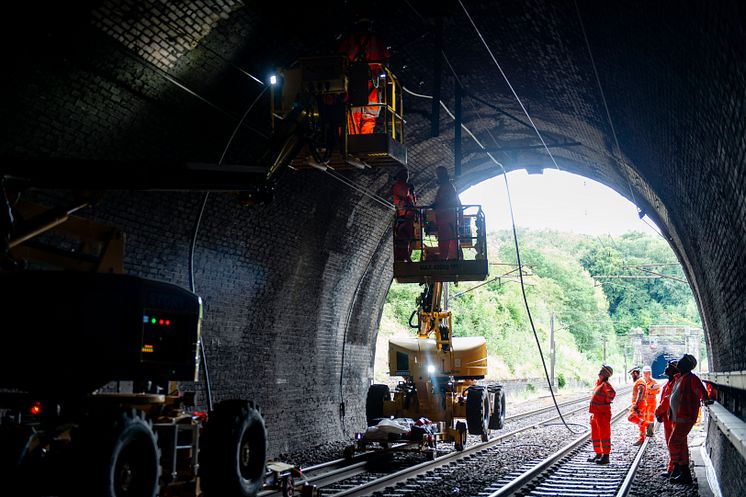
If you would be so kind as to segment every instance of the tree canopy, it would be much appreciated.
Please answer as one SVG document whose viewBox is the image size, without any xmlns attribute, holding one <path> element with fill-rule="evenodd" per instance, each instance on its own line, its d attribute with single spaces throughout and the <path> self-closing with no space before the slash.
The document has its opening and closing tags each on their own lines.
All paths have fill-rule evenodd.
<svg viewBox="0 0 746 497">
<path fill-rule="evenodd" d="M 637 233 L 629 233 L 619 237 L 600 237 L 544 231 L 521 230 L 518 237 L 528 303 L 545 355 L 548 351 L 548 332 L 553 317 L 558 356 L 558 371 L 569 377 L 583 378 L 602 360 L 623 362 L 621 343 L 632 328 L 647 330 L 651 324 L 673 324 L 701 327 L 693 296 L 674 253 L 664 240 Z M 499 376 L 526 376 L 543 374 L 518 280 L 517 261 L 512 232 L 501 231 L 489 234 L 490 270 L 489 282 L 476 289 L 477 284 L 451 285 L 449 304 L 454 316 L 454 336 L 486 336 L 489 352 L 498 364 L 494 373 Z M 421 290 L 417 285 L 392 283 L 384 311 L 385 321 L 399 324 L 401 333 L 408 333 L 408 320 L 415 307 L 415 299 Z"/>
</svg>

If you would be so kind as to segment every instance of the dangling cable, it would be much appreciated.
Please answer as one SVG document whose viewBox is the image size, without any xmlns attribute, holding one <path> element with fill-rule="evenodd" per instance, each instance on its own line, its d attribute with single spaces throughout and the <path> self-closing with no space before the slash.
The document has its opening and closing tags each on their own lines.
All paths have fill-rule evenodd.
<svg viewBox="0 0 746 497">
<path fill-rule="evenodd" d="M 571 433 L 576 434 L 580 433 L 571 429 L 559 408 L 553 389 L 544 357 L 536 329 L 531 314 L 525 290 L 525 284 L 523 276 L 523 268 L 520 256 L 520 252 L 512 203 L 507 176 L 507 172 L 502 164 L 498 161 L 490 154 L 488 154 L 495 164 L 500 167 L 505 182 L 515 247 L 522 294 L 525 306 L 531 327 L 538 349 L 547 382 L 554 405 L 557 412 L 564 425 Z M 462 124 L 462 127 L 483 150 L 486 147 L 470 132 L 466 126 Z M 416 97 L 433 99 L 432 96 L 425 95 L 412 92 L 403 87 L 404 91 Z M 455 118 L 442 101 L 440 102 L 443 107 L 454 120 Z"/>
<path fill-rule="evenodd" d="M 201 221 L 206 207 L 210 192 L 208 191 L 203 194 L 200 208 L 193 227 L 189 253 L 189 284 L 191 292 L 196 294 L 196 289 L 194 271 L 194 255 Z M 213 402 L 211 384 L 204 343 L 201 336 L 198 344 L 201 362 L 205 379 L 205 394 L 207 398 L 208 411 L 212 413 L 213 407 Z M 266 85 L 248 107 L 235 127 L 225 147 L 217 164 L 218 168 L 221 166 L 230 147 L 239 129 L 249 113 L 269 87 Z"/>
<path fill-rule="evenodd" d="M 544 139 L 512 85 L 506 75 L 486 41 L 466 8 L 461 0 L 458 0 L 463 10 L 489 54 L 509 88 L 537 135 L 549 156 L 557 169 L 560 170 L 560 169 L 553 155 L 549 149 Z"/>
</svg>

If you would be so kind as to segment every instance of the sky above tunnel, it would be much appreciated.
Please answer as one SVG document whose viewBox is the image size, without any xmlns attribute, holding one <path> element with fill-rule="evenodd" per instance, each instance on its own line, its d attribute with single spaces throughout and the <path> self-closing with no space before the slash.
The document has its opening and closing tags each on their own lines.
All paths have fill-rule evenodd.
<svg viewBox="0 0 746 497">
<path fill-rule="evenodd" d="M 634 204 L 609 187 L 584 177 L 552 169 L 546 169 L 543 174 L 530 175 L 524 170 L 508 172 L 508 179 L 517 227 L 534 229 L 549 229 L 594 235 L 607 235 L 617 236 L 626 232 L 635 231 L 657 236 L 655 224 L 646 217 L 647 224 L 639 218 Z M 463 204 L 482 204 L 485 213 L 488 232 L 511 228 L 511 224 L 505 185 L 503 176 L 497 176 L 472 187 L 459 194 Z"/>
</svg>

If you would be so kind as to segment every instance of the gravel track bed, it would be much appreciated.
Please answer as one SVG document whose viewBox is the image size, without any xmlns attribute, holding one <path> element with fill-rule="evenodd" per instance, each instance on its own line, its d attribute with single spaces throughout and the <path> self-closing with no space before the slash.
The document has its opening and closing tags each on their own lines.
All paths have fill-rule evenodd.
<svg viewBox="0 0 746 497">
<path fill-rule="evenodd" d="M 469 460 L 463 460 L 427 479 L 423 478 L 416 482 L 401 486 L 391 492 L 374 492 L 373 497 L 406 496 L 427 496 L 438 497 L 475 496 L 505 475 L 529 462 L 545 458 L 577 436 L 568 432 L 564 426 L 558 424 L 527 431 L 500 443 L 487 451 L 486 455 L 475 456 Z M 589 415 L 586 411 L 564 418 L 574 431 L 587 431 Z"/>
<path fill-rule="evenodd" d="M 649 441 L 645 455 L 636 475 L 629 497 L 697 497 L 699 494 L 697 486 L 697 480 L 692 469 L 692 475 L 695 485 L 680 485 L 672 484 L 660 475 L 666 468 L 668 460 L 668 453 L 664 439 L 663 427 L 661 426 L 656 431 L 653 438 Z M 692 442 L 692 433 L 688 440 Z M 699 449 L 690 447 L 690 451 Z"/>
<path fill-rule="evenodd" d="M 279 454 L 277 460 L 297 465 L 303 468 L 342 458 L 344 448 L 352 443 L 352 437 L 348 440 L 332 441 L 298 450 Z M 508 406 L 508 415 L 518 414 L 542 407 L 547 407 L 553 403 L 549 396 L 523 402 L 514 406 Z M 498 434 L 519 428 L 535 422 L 539 419 L 545 419 L 555 415 L 545 413 L 534 418 L 521 420 L 514 422 L 507 422 L 503 429 L 494 433 Z M 577 392 L 562 395 L 565 397 L 558 397 L 558 403 L 582 396 Z M 480 442 L 479 437 L 468 436 L 467 446 L 473 445 Z M 446 452 L 452 450 L 452 444 L 442 444 L 440 448 Z"/>
</svg>

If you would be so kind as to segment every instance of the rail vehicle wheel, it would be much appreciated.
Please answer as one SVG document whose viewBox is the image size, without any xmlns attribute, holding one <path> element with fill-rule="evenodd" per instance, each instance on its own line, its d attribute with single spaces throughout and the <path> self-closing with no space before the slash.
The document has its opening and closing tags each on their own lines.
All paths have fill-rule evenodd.
<svg viewBox="0 0 746 497">
<path fill-rule="evenodd" d="M 467 428 L 466 423 L 461 421 L 457 421 L 455 427 L 459 435 L 459 440 L 455 441 L 454 445 L 455 451 L 463 451 L 465 447 L 467 436 Z"/>
<path fill-rule="evenodd" d="M 489 395 L 487 389 L 482 386 L 470 386 L 468 392 L 466 406 L 466 420 L 469 433 L 475 435 L 481 435 L 484 442 L 489 433 L 489 428 L 488 428 L 490 413 Z"/>
<path fill-rule="evenodd" d="M 86 484 L 82 492 L 77 483 L 64 490 L 79 495 L 109 497 L 153 497 L 157 494 L 160 472 L 160 451 L 150 422 L 142 411 L 131 409 L 120 411 L 109 411 L 91 418 L 83 422 L 77 435 L 79 439 L 76 455 L 78 460 L 83 463 L 78 467 L 86 473 L 79 475 Z"/>
<path fill-rule="evenodd" d="M 366 415 L 368 426 L 371 426 L 375 424 L 375 420 L 384 417 L 384 400 L 390 400 L 390 390 L 387 384 L 374 384 L 369 387 L 366 399 Z"/>
<path fill-rule="evenodd" d="M 343 457 L 348 460 L 353 458 L 355 453 L 355 446 L 351 445 L 350 446 L 346 446 L 343 451 Z"/>
<path fill-rule="evenodd" d="M 289 476 L 282 478 L 281 487 L 282 497 L 293 497 L 295 494 L 295 488 L 293 478 Z"/>
<path fill-rule="evenodd" d="M 254 497 L 263 486 L 267 445 L 266 429 L 263 418 L 253 402 L 241 400 L 227 400 L 217 404 L 209 415 L 203 431 L 199 457 L 201 486 L 206 497 Z"/>
<path fill-rule="evenodd" d="M 494 394 L 493 406 L 492 413 L 489 419 L 489 429 L 503 429 L 506 415 L 506 401 L 505 394 L 501 386 L 490 389 L 490 392 Z"/>
</svg>

